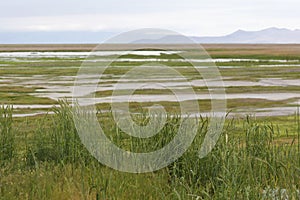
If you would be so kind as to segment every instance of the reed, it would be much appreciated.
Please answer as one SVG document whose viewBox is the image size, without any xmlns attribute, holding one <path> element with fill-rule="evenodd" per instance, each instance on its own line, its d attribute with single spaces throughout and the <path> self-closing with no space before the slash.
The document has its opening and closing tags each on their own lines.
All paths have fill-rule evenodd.
<svg viewBox="0 0 300 200">
<path fill-rule="evenodd" d="M 14 143 L 15 139 L 15 134 L 13 130 L 13 119 L 12 115 L 13 111 L 13 107 L 11 106 L 0 106 L 0 164 L 10 160 L 13 159 L 15 151 L 15 145 Z"/>
<path fill-rule="evenodd" d="M 5 167 L 1 166 L 0 199 L 123 199 L 244 199 L 281 199 L 286 196 L 290 199 L 299 199 L 300 179 L 299 123 L 299 112 L 296 116 L 295 127 L 299 127 L 292 140 L 281 144 L 277 140 L 279 135 L 277 125 L 273 125 L 270 121 L 262 122 L 250 117 L 241 120 L 228 119 L 216 146 L 209 155 L 201 159 L 198 153 L 208 129 L 209 118 L 198 118 L 199 126 L 196 137 L 191 146 L 181 157 L 167 167 L 156 172 L 144 174 L 131 174 L 119 172 L 104 166 L 91 156 L 81 143 L 73 121 L 72 108 L 64 101 L 60 101 L 60 107 L 53 108 L 54 115 L 46 116 L 47 120 L 37 123 L 37 128 L 32 137 L 28 137 L 26 142 L 28 146 L 26 152 L 19 152 L 17 158 L 14 152 L 21 143 L 14 142 L 12 107 L 2 107 L 0 120 L 1 126 L 1 162 L 4 157 L 6 162 L 13 158 L 17 159 L 21 164 L 9 172 L 5 171 Z M 177 133 L 182 118 L 178 115 L 169 115 L 164 126 L 156 136 L 144 139 L 127 136 L 114 122 L 111 117 L 112 113 L 106 113 L 99 118 L 107 135 L 115 144 L 124 149 L 136 152 L 145 152 L 160 149 L 170 142 Z M 140 124 L 146 123 L 150 115 L 144 113 L 132 117 Z"/>
</svg>

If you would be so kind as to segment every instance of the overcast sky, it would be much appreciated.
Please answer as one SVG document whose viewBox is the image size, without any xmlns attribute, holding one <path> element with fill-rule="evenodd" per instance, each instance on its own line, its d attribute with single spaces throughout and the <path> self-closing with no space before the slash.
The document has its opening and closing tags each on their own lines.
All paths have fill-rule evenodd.
<svg viewBox="0 0 300 200">
<path fill-rule="evenodd" d="M 185 34 L 199 36 L 215 36 L 228 34 L 239 29 L 250 30 L 258 30 L 270 27 L 274 27 L 296 29 L 300 29 L 300 0 L 7 0 L 9 1 L 2 0 L 0 10 L 0 32 L 37 31 L 96 31 L 113 32 L 117 33 L 134 29 L 145 28 L 160 28 L 173 30 Z"/>
</svg>

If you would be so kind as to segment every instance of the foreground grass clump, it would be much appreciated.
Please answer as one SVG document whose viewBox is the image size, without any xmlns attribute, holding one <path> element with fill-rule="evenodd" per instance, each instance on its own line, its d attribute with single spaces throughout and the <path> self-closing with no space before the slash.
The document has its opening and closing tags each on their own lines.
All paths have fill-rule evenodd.
<svg viewBox="0 0 300 200">
<path fill-rule="evenodd" d="M 13 158 L 15 149 L 14 148 L 14 142 L 15 140 L 13 130 L 13 117 L 12 119 L 13 108 L 10 106 L 1 106 L 0 109 L 0 165 L 4 163 L 4 162 L 12 159 Z"/>
<path fill-rule="evenodd" d="M 32 165 L 36 164 L 37 161 L 46 162 L 65 163 L 63 164 L 69 163 L 73 164 L 81 162 L 84 163 L 90 161 L 91 157 L 89 153 L 83 146 L 77 133 L 74 123 L 73 119 L 72 110 L 70 106 L 64 101 L 59 101 L 59 107 L 54 107 L 53 110 L 55 114 L 51 117 L 50 127 L 45 124 L 40 124 L 40 127 L 37 129 L 33 139 L 33 145 L 26 149 L 30 150 L 27 153 L 27 164 Z"/>
<path fill-rule="evenodd" d="M 170 175 L 173 185 L 182 189 L 183 194 L 190 194 L 201 199 L 211 198 L 216 199 L 259 199 L 268 198 L 267 192 L 268 188 L 279 189 L 284 189 L 290 199 L 299 199 L 300 177 L 300 157 L 295 138 L 289 145 L 277 145 L 275 139 L 276 133 L 273 125 L 259 124 L 248 117 L 243 123 L 243 130 L 241 137 L 233 137 L 230 133 L 230 129 L 235 128 L 233 123 L 223 134 L 214 150 L 206 157 L 202 159 L 198 159 L 198 144 L 196 138 L 196 145 L 188 151 L 185 155 L 175 162 L 169 167 Z"/>
<path fill-rule="evenodd" d="M 227 119 L 225 128 L 213 151 L 201 160 L 198 153 L 208 129 L 209 119 L 205 118 L 198 119 L 199 126 L 196 137 L 192 145 L 182 157 L 167 167 L 156 172 L 143 174 L 132 174 L 119 172 L 102 165 L 97 160 L 93 158 L 81 143 L 73 121 L 72 109 L 66 102 L 60 101 L 60 107 L 52 108 L 55 114 L 32 120 L 36 125 L 32 133 L 22 137 L 22 129 L 11 128 L 19 125 L 15 122 L 12 127 L 13 118 L 11 114 L 1 115 L 1 131 L 6 130 L 5 134 L 1 133 L 1 138 L 5 135 L 6 141 L 10 138 L 14 138 L 9 146 L 13 147 L 8 153 L 2 154 L 3 149 L 10 149 L 1 147 L 1 156 L 8 155 L 5 161 L 6 165 L 1 165 L 0 172 L 1 177 L 0 186 L 0 199 L 276 199 L 280 199 L 283 190 L 288 199 L 299 199 L 300 179 L 300 155 L 298 138 L 300 134 L 299 115 L 296 116 L 295 127 L 293 136 L 284 142 L 279 137 L 278 128 L 270 122 L 264 122 L 248 117 L 244 119 Z M 151 138 L 141 139 L 129 136 L 117 127 L 111 117 L 112 113 L 104 113 L 99 119 L 108 137 L 118 146 L 129 151 L 140 152 L 154 151 L 163 147 L 171 141 L 178 131 L 180 120 L 180 115 L 171 115 L 167 117 L 167 122 L 158 134 Z M 147 124 L 148 114 L 133 116 L 136 122 L 143 125 Z M 0 113 L 11 113 L 10 107 L 6 108 L 2 107 Z M 25 148 L 21 147 L 25 142 Z"/>
</svg>

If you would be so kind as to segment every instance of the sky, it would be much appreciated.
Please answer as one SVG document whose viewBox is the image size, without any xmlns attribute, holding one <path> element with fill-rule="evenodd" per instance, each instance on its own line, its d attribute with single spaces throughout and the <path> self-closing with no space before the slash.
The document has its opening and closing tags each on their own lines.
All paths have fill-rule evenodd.
<svg viewBox="0 0 300 200">
<path fill-rule="evenodd" d="M 1 2 L 0 13 L 0 32 L 37 32 L 41 31 L 45 32 L 66 31 L 95 31 L 117 33 L 143 28 L 157 28 L 173 30 L 182 34 L 197 36 L 219 36 L 229 34 L 239 29 L 246 30 L 260 30 L 265 28 L 274 27 L 294 29 L 300 29 L 300 0 L 193 0 L 105 0 L 10 0 Z"/>
</svg>

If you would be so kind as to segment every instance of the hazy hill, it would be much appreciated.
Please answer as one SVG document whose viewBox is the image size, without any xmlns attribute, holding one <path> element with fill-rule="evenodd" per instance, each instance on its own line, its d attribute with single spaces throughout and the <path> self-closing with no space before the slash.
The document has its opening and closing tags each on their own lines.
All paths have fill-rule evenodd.
<svg viewBox="0 0 300 200">
<path fill-rule="evenodd" d="M 300 43 L 300 30 L 294 30 L 275 28 L 270 28 L 259 31 L 249 31 L 239 30 L 231 34 L 225 36 L 215 37 L 191 37 L 189 38 L 198 43 L 255 43 Z M 157 40 L 140 40 L 135 43 L 190 43 L 190 40 L 182 36 L 174 35 L 169 35 L 171 36 L 166 36 Z"/>
<path fill-rule="evenodd" d="M 243 43 L 247 44 L 260 43 L 266 44 L 267 43 L 276 43 L 274 44 L 283 43 L 296 43 L 300 44 L 300 30 L 291 30 L 283 28 L 269 28 L 264 30 L 256 31 L 251 31 L 239 30 L 231 34 L 223 36 L 217 37 L 204 37 L 192 36 L 188 39 L 182 36 L 174 35 L 168 35 L 158 39 L 150 40 L 138 40 L 134 43 L 191 43 L 192 40 L 198 43 Z M 29 43 L 27 44 L 38 43 L 98 43 L 102 42 L 111 37 L 115 35 L 115 33 L 107 32 L 0 32 L 0 44 L 9 44 L 11 43 L 16 44 L 21 43 L 19 44 Z"/>
</svg>

